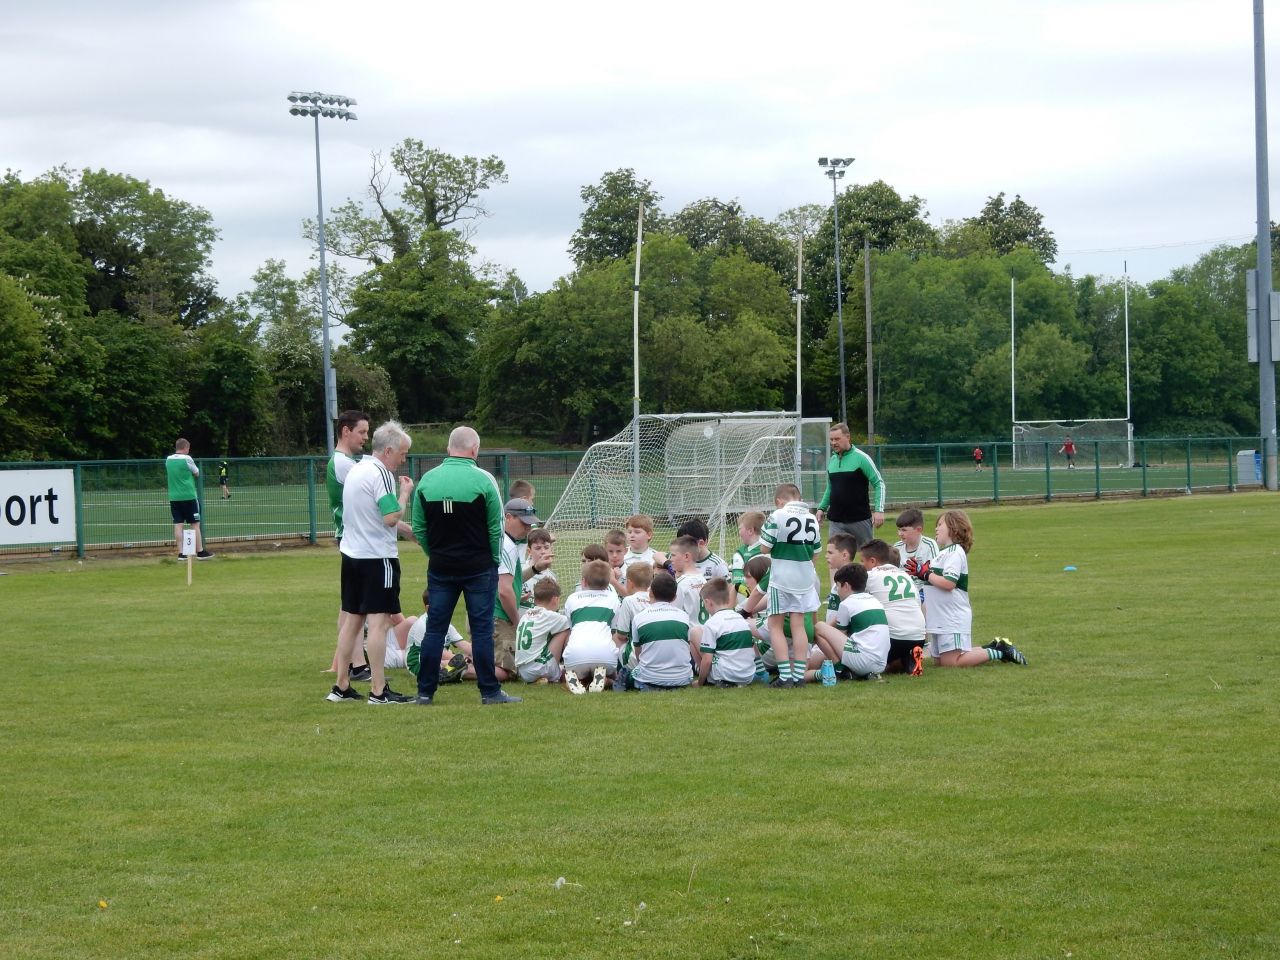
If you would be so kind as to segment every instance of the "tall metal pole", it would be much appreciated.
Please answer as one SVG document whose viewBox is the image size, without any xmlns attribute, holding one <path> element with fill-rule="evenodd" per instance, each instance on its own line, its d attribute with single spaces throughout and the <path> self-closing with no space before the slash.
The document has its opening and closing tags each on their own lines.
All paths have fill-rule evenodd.
<svg viewBox="0 0 1280 960">
<path fill-rule="evenodd" d="M 869 238 L 864 236 L 863 252 L 864 262 L 864 300 L 866 355 L 867 397 L 867 442 L 874 445 L 874 393 L 872 323 L 872 307 L 870 253 Z"/>
<path fill-rule="evenodd" d="M 635 252 L 635 267 L 633 289 L 633 480 L 632 513 L 640 514 L 640 366 L 639 343 L 639 306 L 641 257 L 643 237 L 644 206 L 642 201 L 639 206 Z"/>
<path fill-rule="evenodd" d="M 1016 334 L 1015 311 L 1015 280 L 1011 275 L 1010 288 L 1011 358 L 1011 462 L 1015 468 L 1017 465 L 1016 404 Z"/>
<path fill-rule="evenodd" d="M 802 383 L 802 316 L 803 294 L 802 280 L 803 260 L 803 232 L 797 238 L 797 272 L 795 296 L 796 308 L 796 414 L 794 461 L 795 485 L 803 491 L 801 483 L 802 463 L 802 432 L 803 426 Z"/>
<path fill-rule="evenodd" d="M 1259 365 L 1260 432 L 1263 449 L 1263 478 L 1267 490 L 1277 490 L 1277 441 L 1275 371 L 1272 359 L 1270 295 L 1272 288 L 1272 259 L 1270 231 L 1268 145 L 1266 107 L 1264 23 L 1264 0 L 1254 0 L 1254 37 L 1257 221 L 1257 338 Z"/>
<path fill-rule="evenodd" d="M 332 458 L 334 451 L 334 424 L 337 414 L 336 379 L 331 366 L 331 352 L 328 310 L 328 291 L 326 257 L 326 242 L 324 225 L 319 132 L 319 115 L 314 116 L 316 172 L 317 214 L 322 324 L 322 372 L 324 384 L 325 430 L 328 457 Z"/>
<path fill-rule="evenodd" d="M 840 391 L 840 420 L 847 425 L 846 378 L 843 315 L 843 302 L 840 251 L 840 231 L 839 226 L 837 180 L 844 172 L 833 167 L 826 172 L 831 178 L 833 186 L 833 201 L 836 279 Z"/>
<path fill-rule="evenodd" d="M 1125 361 L 1126 405 L 1126 465 L 1131 465 L 1136 462 L 1133 455 L 1133 431 L 1131 405 L 1131 375 L 1130 352 L 1129 309 L 1129 289 L 1127 271 L 1127 261 L 1124 261 L 1124 315 Z"/>
</svg>

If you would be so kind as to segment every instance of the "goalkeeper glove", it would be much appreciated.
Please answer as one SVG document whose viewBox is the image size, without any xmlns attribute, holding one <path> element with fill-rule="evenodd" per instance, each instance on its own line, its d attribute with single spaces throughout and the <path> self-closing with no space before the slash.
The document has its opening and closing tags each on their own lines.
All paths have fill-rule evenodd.
<svg viewBox="0 0 1280 960">
<path fill-rule="evenodd" d="M 921 563 L 914 558 L 909 558 L 906 563 L 904 569 L 914 577 L 922 582 L 927 583 L 931 571 L 929 561 Z"/>
</svg>

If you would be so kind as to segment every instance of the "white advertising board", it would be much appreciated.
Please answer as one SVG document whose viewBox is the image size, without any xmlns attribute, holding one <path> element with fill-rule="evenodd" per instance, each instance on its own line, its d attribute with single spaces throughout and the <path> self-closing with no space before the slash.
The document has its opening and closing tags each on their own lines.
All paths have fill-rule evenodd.
<svg viewBox="0 0 1280 960">
<path fill-rule="evenodd" d="M 0 546 L 48 543 L 75 542 L 75 496 L 74 473 L 73 469 L 0 470 Z"/>
</svg>

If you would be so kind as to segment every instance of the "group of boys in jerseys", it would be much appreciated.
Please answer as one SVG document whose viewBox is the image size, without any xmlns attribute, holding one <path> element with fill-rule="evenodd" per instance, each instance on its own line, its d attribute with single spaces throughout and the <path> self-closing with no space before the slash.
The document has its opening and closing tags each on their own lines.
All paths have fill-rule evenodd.
<svg viewBox="0 0 1280 960">
<path fill-rule="evenodd" d="M 776 488 L 772 513 L 744 512 L 737 523 L 742 542 L 729 564 L 709 550 L 707 524 L 696 518 L 681 525 L 666 554 L 652 548 L 653 519 L 639 514 L 583 550 L 579 583 L 566 598 L 553 570 L 555 536 L 535 524 L 533 485 L 517 480 L 506 505 L 495 612 L 494 661 L 498 680 L 564 684 L 571 693 L 676 689 L 693 685 L 798 687 L 817 679 L 824 661 L 831 661 L 839 678 L 867 680 L 893 670 L 919 677 L 926 652 L 940 666 L 975 666 L 997 661 L 1026 664 L 1024 656 L 1005 639 L 972 649 L 972 614 L 968 592 L 968 558 L 974 534 L 966 513 L 954 509 L 938 516 L 934 539 L 924 535 L 924 514 L 911 508 L 896 518 L 900 540 L 892 545 L 876 538 L 860 546 L 850 534 L 835 533 L 824 548 L 832 579 L 824 619 L 814 617 L 823 607 L 814 556 L 822 546 L 819 524 L 793 483 Z M 385 666 L 418 672 L 425 617 L 396 617 L 386 639 Z M 473 678 L 467 641 L 452 627 L 439 669 L 442 683 Z M 332 460 L 328 478 L 330 497 L 340 505 L 345 469 L 356 459 L 347 453 Z M 360 679 L 368 664 L 351 664 L 352 677 Z M 356 458 L 363 438 L 352 437 Z"/>
<path fill-rule="evenodd" d="M 908 509 L 897 519 L 902 540 L 892 546 L 876 539 L 858 548 L 853 536 L 837 533 L 826 546 L 826 557 L 834 575 L 825 620 L 814 621 L 821 604 L 814 556 L 821 545 L 818 524 L 793 484 L 778 486 L 772 513 L 748 512 L 738 519 L 742 543 L 729 564 L 708 549 L 706 524 L 696 519 L 682 524 L 666 555 L 652 549 L 653 523 L 648 516 L 632 516 L 602 544 L 584 548 L 580 582 L 561 607 L 562 590 L 550 570 L 554 543 L 548 531 L 532 530 L 528 540 L 530 581 L 522 584 L 524 611 L 519 620 L 512 674 L 527 682 L 563 682 L 571 692 L 672 689 L 693 685 L 797 687 L 817 679 L 823 660 L 830 660 L 844 679 L 873 679 L 890 669 L 920 676 L 926 650 L 939 666 L 969 666 L 998 661 L 1025 664 L 1025 657 L 1004 639 L 974 651 L 971 646 L 972 612 L 969 604 L 967 554 L 972 545 L 972 528 L 964 511 L 948 511 L 939 518 L 934 539 L 923 536 L 923 514 Z"/>
</svg>

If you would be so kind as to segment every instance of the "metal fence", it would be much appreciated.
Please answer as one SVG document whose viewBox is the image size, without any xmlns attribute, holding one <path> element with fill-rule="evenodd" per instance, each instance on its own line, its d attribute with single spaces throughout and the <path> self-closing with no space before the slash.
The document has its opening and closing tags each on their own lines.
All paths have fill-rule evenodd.
<svg viewBox="0 0 1280 960">
<path fill-rule="evenodd" d="M 1041 466 L 1013 469 L 1012 443 L 909 445 L 882 445 L 867 448 L 884 475 L 889 508 L 969 503 L 1139 496 L 1260 487 L 1259 439 L 1210 437 L 1079 443 L 1073 463 L 1068 464 L 1057 443 L 1045 443 Z M 333 534 L 324 481 L 326 461 L 323 457 L 228 459 L 229 499 L 223 499 L 217 481 L 219 459 L 198 460 L 202 531 L 208 542 L 318 540 Z M 173 543 L 163 460 L 0 463 L 0 490 L 4 471 L 60 467 L 74 470 L 78 503 L 73 537 L 64 541 L 0 547 L 0 559 L 75 552 L 163 548 Z M 583 451 L 495 452 L 480 455 L 479 465 L 493 474 L 504 493 L 519 477 L 535 484 L 537 506 L 544 517 L 551 513 L 583 456 Z M 815 447 L 804 452 L 804 497 L 815 503 L 824 487 L 824 450 Z M 416 478 L 443 461 L 443 455 L 411 455 L 402 471 Z M 974 456 L 975 446 L 982 450 L 981 465 Z"/>
</svg>

